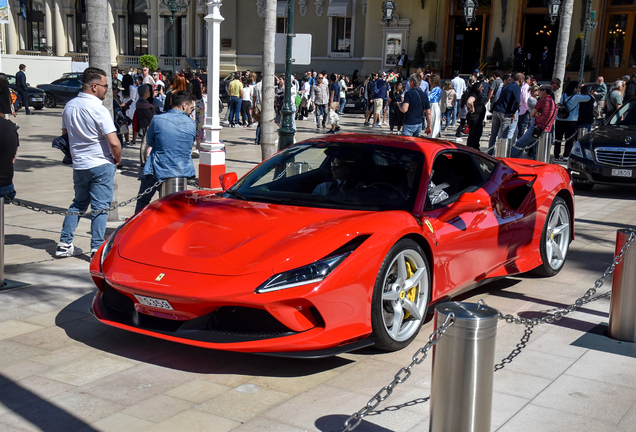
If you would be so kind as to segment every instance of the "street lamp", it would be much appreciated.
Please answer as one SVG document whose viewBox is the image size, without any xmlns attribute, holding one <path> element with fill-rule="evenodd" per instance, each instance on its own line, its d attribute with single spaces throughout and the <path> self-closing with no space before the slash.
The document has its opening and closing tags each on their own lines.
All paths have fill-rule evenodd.
<svg viewBox="0 0 636 432">
<path fill-rule="evenodd" d="M 475 12 L 479 6 L 477 1 L 471 0 L 465 0 L 463 8 L 464 10 L 464 18 L 468 27 L 476 20 Z"/>
<path fill-rule="evenodd" d="M 554 25 L 559 16 L 559 11 L 561 4 L 561 0 L 549 0 L 548 3 L 548 16 L 550 20 L 552 25 Z"/>
<path fill-rule="evenodd" d="M 170 23 L 172 26 L 173 39 L 172 44 L 172 64 L 173 76 L 175 73 L 175 68 L 176 62 L 175 58 L 176 48 L 176 35 L 175 14 L 180 11 L 188 8 L 190 4 L 190 0 L 161 0 L 161 3 L 171 12 Z"/>
<path fill-rule="evenodd" d="M 387 25 L 391 24 L 396 18 L 394 14 L 395 10 L 396 10 L 397 6 L 395 2 L 391 0 L 387 0 L 382 3 L 383 16 L 382 21 Z"/>
<path fill-rule="evenodd" d="M 48 55 L 51 56 L 55 47 L 46 45 L 46 42 L 47 40 L 45 36 L 42 36 L 40 39 L 40 48 L 45 50 L 46 52 L 47 50 Z"/>
</svg>

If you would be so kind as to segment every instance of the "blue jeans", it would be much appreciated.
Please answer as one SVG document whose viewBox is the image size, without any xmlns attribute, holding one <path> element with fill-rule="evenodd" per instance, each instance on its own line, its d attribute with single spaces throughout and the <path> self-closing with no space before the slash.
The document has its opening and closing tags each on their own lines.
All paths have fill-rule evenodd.
<svg viewBox="0 0 636 432">
<path fill-rule="evenodd" d="M 402 135 L 404 136 L 408 136 L 419 137 L 421 134 L 422 128 L 422 124 L 418 124 L 414 125 L 403 125 L 402 130 Z"/>
<path fill-rule="evenodd" d="M 256 130 L 256 138 L 255 140 L 257 144 L 260 144 L 261 140 L 261 124 L 259 121 Z"/>
<path fill-rule="evenodd" d="M 455 105 L 453 109 L 453 115 L 452 126 L 456 126 L 455 125 L 458 119 L 458 112 L 460 108 L 460 104 L 461 102 L 459 99 L 461 98 L 458 98 Z"/>
<path fill-rule="evenodd" d="M 443 114 L 443 117 L 445 117 L 445 127 L 448 128 L 450 121 L 451 116 L 453 113 L 453 108 L 447 108 Z M 443 126 L 443 121 L 442 124 Z M 453 124 L 454 126 L 454 121 Z"/>
<path fill-rule="evenodd" d="M 517 135 L 517 139 L 521 138 L 524 134 L 525 133 L 529 123 L 530 119 L 530 112 L 526 112 L 526 113 L 522 115 L 518 115 L 518 118 L 519 116 L 517 131 L 518 129 Z"/>
<path fill-rule="evenodd" d="M 228 121 L 232 124 L 239 124 L 239 118 L 242 101 L 241 98 L 234 96 L 230 97 L 229 117 Z"/>
<path fill-rule="evenodd" d="M 518 118 L 518 115 L 515 115 L 515 119 L 513 121 L 511 115 L 494 111 L 492 114 L 492 123 L 491 134 L 489 140 L 488 148 L 492 147 L 497 139 L 504 138 L 512 139 L 512 138 L 517 131 L 516 127 Z M 488 153 L 492 155 L 495 151 L 491 150 Z"/>
<path fill-rule="evenodd" d="M 342 96 L 339 101 L 339 114 L 343 114 L 346 102 L 346 98 L 342 98 Z"/>
<path fill-rule="evenodd" d="M 73 171 L 73 177 L 75 196 L 71 205 L 68 210 L 72 212 L 83 212 L 87 210 L 90 203 L 91 211 L 103 210 L 111 206 L 113 195 L 113 188 L 116 166 L 111 162 L 88 169 Z M 91 249 L 98 249 L 105 240 L 105 235 L 108 212 L 91 215 Z M 69 244 L 73 242 L 74 232 L 79 222 L 80 217 L 76 215 L 67 215 L 64 219 L 61 233 L 60 241 Z"/>
<path fill-rule="evenodd" d="M 5 197 L 8 199 L 12 200 L 16 197 L 16 192 L 13 183 L 9 185 L 4 187 L 0 187 L 0 198 Z"/>
<path fill-rule="evenodd" d="M 315 104 L 314 113 L 317 127 L 320 127 L 322 119 L 326 118 L 325 117 L 325 105 L 323 105 Z M 325 124 L 323 121 L 323 125 Z"/>
</svg>

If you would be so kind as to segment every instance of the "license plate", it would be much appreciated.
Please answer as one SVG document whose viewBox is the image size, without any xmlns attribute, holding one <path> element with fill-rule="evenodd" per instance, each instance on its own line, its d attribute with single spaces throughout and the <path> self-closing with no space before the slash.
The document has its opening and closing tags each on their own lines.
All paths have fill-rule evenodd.
<svg viewBox="0 0 636 432">
<path fill-rule="evenodd" d="M 167 300 L 143 296 L 135 294 L 134 295 L 141 304 L 148 306 L 164 309 L 170 310 L 174 310 L 170 304 Z"/>
<path fill-rule="evenodd" d="M 613 176 L 624 177 L 632 177 L 632 170 L 620 169 L 612 169 L 611 175 Z"/>
<path fill-rule="evenodd" d="M 351 103 L 349 104 L 345 104 L 345 106 L 351 108 L 355 108 L 355 104 Z"/>
<path fill-rule="evenodd" d="M 42 102 L 43 100 L 43 98 L 33 98 L 30 100 L 35 101 Z"/>
</svg>

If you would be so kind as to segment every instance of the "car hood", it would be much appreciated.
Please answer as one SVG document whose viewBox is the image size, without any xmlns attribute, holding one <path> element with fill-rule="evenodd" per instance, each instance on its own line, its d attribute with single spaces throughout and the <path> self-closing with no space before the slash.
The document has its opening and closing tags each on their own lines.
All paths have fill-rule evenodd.
<svg viewBox="0 0 636 432">
<path fill-rule="evenodd" d="M 636 129 L 630 129 L 606 125 L 581 139 L 580 142 L 583 146 L 589 144 L 593 150 L 598 147 L 621 147 L 636 148 Z"/>
<path fill-rule="evenodd" d="M 359 218 L 371 212 L 311 208 L 228 199 L 189 191 L 154 203 L 135 216 L 119 240 L 118 249 L 120 256 L 129 260 L 162 268 L 217 275 L 242 275 L 264 271 L 281 271 L 307 264 L 327 255 L 351 239 L 347 233 Z"/>
</svg>

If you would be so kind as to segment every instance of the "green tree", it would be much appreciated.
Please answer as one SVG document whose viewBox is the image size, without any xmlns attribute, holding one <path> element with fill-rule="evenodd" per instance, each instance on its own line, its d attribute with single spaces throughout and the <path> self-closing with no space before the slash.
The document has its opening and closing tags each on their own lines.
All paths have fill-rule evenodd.
<svg viewBox="0 0 636 432">
<path fill-rule="evenodd" d="M 417 43 L 414 56 L 412 61 L 413 65 L 413 67 L 423 67 L 424 65 L 425 59 L 425 55 L 423 47 L 423 39 L 420 35 L 417 40 Z"/>
<path fill-rule="evenodd" d="M 579 71 L 581 62 L 582 42 L 581 38 L 577 38 L 575 41 L 573 50 L 571 54 L 569 62 L 566 68 L 567 71 Z"/>
<path fill-rule="evenodd" d="M 500 39 L 497 37 L 495 40 L 493 47 L 492 54 L 490 57 L 490 63 L 502 65 L 505 59 L 502 45 Z"/>
<path fill-rule="evenodd" d="M 158 62 L 157 58 L 153 55 L 142 55 L 139 59 L 139 64 L 143 67 L 147 67 L 151 72 L 156 70 L 158 66 Z"/>
</svg>

